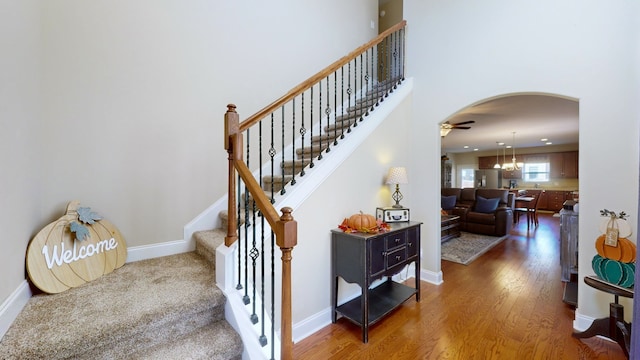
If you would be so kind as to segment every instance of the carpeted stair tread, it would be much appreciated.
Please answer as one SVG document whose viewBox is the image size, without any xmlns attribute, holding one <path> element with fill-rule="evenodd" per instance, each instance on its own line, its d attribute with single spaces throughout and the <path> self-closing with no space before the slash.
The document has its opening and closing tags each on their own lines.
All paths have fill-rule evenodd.
<svg viewBox="0 0 640 360">
<path fill-rule="evenodd" d="M 210 264 L 201 255 L 192 252 L 129 263 L 111 273 L 85 285 L 52 295 L 42 294 L 33 296 L 11 326 L 0 343 L 0 352 L 4 359 L 53 359 L 62 358 L 93 359 L 124 358 L 135 351 L 162 343 L 223 319 L 225 298 L 221 290 L 215 286 L 215 274 Z"/>
<path fill-rule="evenodd" d="M 189 359 L 194 360 L 198 359 L 207 360 L 241 360 L 241 355 L 243 350 L 239 335 L 235 332 L 227 322 L 216 322 L 214 324 L 200 328 L 194 332 L 178 338 L 173 341 L 161 344 L 132 354 L 131 358 L 139 360 L 160 360 Z"/>
<path fill-rule="evenodd" d="M 224 243 L 224 240 L 226 236 L 226 231 L 222 228 L 210 230 L 198 231 L 193 234 L 196 244 L 196 252 L 202 256 L 206 259 L 215 267 L 215 255 L 217 247 Z M 225 212 L 225 217 L 226 215 L 226 209 Z M 222 217 L 222 213 L 220 216 Z"/>
</svg>

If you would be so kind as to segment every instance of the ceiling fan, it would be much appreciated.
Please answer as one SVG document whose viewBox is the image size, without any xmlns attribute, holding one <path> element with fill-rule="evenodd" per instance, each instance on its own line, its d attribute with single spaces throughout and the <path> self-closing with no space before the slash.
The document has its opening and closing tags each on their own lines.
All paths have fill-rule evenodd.
<svg viewBox="0 0 640 360">
<path fill-rule="evenodd" d="M 475 123 L 475 121 L 466 121 L 452 124 L 447 121 L 443 123 L 442 122 L 440 131 L 441 137 L 445 137 L 451 130 L 456 129 L 462 129 L 467 130 L 471 128 L 468 126 L 461 126 L 464 125 Z"/>
</svg>

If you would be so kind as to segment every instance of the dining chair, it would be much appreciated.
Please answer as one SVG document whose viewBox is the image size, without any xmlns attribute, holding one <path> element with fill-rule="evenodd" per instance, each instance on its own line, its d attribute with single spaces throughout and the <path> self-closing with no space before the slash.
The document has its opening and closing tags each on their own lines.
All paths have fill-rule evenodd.
<svg viewBox="0 0 640 360">
<path fill-rule="evenodd" d="M 522 200 L 519 203 L 516 199 L 516 206 L 514 209 L 514 218 L 516 222 L 519 222 L 520 215 L 524 213 L 527 217 L 527 227 L 529 228 L 530 223 L 533 223 L 536 227 L 538 224 L 538 215 L 539 198 L 544 190 L 527 190 L 525 194 L 522 194 L 526 197 L 531 197 L 534 199 L 521 206 L 517 206 L 523 204 Z"/>
</svg>

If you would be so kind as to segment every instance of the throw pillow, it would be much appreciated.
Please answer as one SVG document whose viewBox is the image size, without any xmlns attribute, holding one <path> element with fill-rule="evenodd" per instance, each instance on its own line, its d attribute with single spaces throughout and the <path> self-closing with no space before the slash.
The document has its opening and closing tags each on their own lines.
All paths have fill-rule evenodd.
<svg viewBox="0 0 640 360">
<path fill-rule="evenodd" d="M 498 206 L 500 199 L 501 198 L 495 198 L 487 199 L 480 196 L 477 196 L 475 207 L 475 212 L 486 213 L 491 213 L 495 212 Z"/>
<path fill-rule="evenodd" d="M 451 195 L 449 196 L 441 196 L 441 209 L 445 210 L 449 210 L 454 208 L 456 203 L 457 198 L 456 195 Z"/>
</svg>

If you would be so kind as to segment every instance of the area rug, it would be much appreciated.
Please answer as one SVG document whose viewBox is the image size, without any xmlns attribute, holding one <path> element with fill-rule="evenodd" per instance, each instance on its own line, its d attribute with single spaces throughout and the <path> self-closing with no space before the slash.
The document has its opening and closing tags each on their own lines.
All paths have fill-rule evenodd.
<svg viewBox="0 0 640 360">
<path fill-rule="evenodd" d="M 508 235 L 498 237 L 475 234 L 465 232 L 461 232 L 461 236 L 442 243 L 441 248 L 441 259 L 467 265 L 508 237 Z"/>
</svg>

